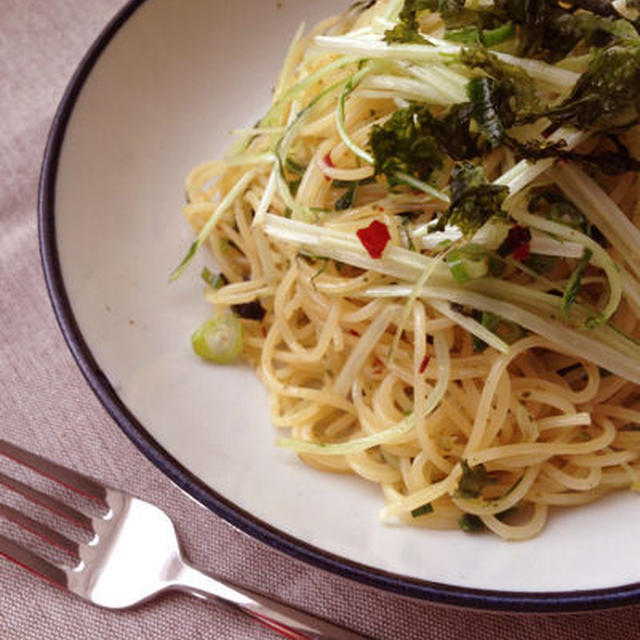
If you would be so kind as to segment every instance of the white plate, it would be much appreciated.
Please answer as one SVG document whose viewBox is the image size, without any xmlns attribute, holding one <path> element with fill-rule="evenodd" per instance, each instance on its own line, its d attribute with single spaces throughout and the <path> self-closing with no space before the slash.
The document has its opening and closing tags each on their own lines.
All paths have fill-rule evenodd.
<svg viewBox="0 0 640 640">
<path fill-rule="evenodd" d="M 346 6 L 343 0 L 235 0 L 148 0 L 130 3 L 99 38 L 72 81 L 55 121 L 45 160 L 40 203 L 41 242 L 45 271 L 56 312 L 67 340 L 89 382 L 120 425 L 141 449 L 186 491 L 245 531 L 295 556 L 369 584 L 436 601 L 489 608 L 525 610 L 570 610 L 639 601 L 640 554 L 636 553 L 640 516 L 637 495 L 620 495 L 574 511 L 554 512 L 545 531 L 532 541 L 510 545 L 493 536 L 382 526 L 376 518 L 383 499 L 376 488 L 359 479 L 319 473 L 304 466 L 291 454 L 274 448 L 274 428 L 269 425 L 266 394 L 252 371 L 245 367 L 219 368 L 201 363 L 192 353 L 188 336 L 208 315 L 196 264 L 177 284 L 168 285 L 168 276 L 193 238 L 181 215 L 184 177 L 194 164 L 219 156 L 230 141 L 228 130 L 252 123 L 268 106 L 271 88 L 293 31 L 303 19 L 310 23 Z"/>
</svg>

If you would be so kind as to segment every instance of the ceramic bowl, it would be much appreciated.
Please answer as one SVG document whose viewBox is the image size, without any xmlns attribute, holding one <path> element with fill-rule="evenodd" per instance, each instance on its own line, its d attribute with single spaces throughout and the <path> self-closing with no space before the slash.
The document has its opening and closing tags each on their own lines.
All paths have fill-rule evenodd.
<svg viewBox="0 0 640 640">
<path fill-rule="evenodd" d="M 373 586 L 436 602 L 501 610 L 564 611 L 636 603 L 640 592 L 640 554 L 636 553 L 640 516 L 636 495 L 619 495 L 576 510 L 554 511 L 544 532 L 534 540 L 513 544 L 491 536 L 381 525 L 377 517 L 383 501 L 378 489 L 360 479 L 317 472 L 301 464 L 293 454 L 274 447 L 275 431 L 269 422 L 266 394 L 253 371 L 243 365 L 220 369 L 200 362 L 191 351 L 189 335 L 208 315 L 198 268 L 208 260 L 205 252 L 179 282 L 169 285 L 168 276 L 192 240 L 192 232 L 181 216 L 184 178 L 193 165 L 219 156 L 231 140 L 229 130 L 253 123 L 269 105 L 270 91 L 293 32 L 302 20 L 310 23 L 345 8 L 348 0 L 235 0 L 137 0 L 129 3 L 98 38 L 73 77 L 56 117 L 45 156 L 40 197 L 40 233 L 44 268 L 53 304 L 64 335 L 87 380 L 121 428 L 152 461 L 187 493 L 240 529 L 294 557 Z"/>
</svg>

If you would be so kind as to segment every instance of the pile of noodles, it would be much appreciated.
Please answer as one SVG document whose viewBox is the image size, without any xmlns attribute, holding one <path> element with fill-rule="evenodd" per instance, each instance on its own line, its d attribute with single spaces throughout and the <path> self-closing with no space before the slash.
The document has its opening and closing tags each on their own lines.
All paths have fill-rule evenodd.
<svg viewBox="0 0 640 640">
<path fill-rule="evenodd" d="M 293 41 L 275 91 L 272 110 L 253 128 L 245 131 L 225 159 L 197 166 L 188 178 L 186 217 L 209 247 L 226 283 L 222 288 L 205 287 L 214 315 L 258 301 L 265 312 L 263 319 L 243 319 L 243 357 L 253 365 L 269 391 L 272 423 L 285 431 L 278 444 L 297 452 L 304 462 L 326 472 L 355 474 L 380 486 L 386 502 L 381 519 L 434 528 L 487 528 L 506 539 L 522 540 L 541 532 L 551 507 L 584 505 L 618 489 L 640 489 L 640 253 L 640 183 L 637 172 L 614 177 L 593 176 L 572 162 L 519 162 L 502 146 L 481 159 L 487 179 L 511 187 L 505 208 L 514 221 L 538 231 L 538 243 L 561 255 L 552 271 L 542 276 L 509 258 L 501 277 L 484 277 L 462 286 L 452 279 L 445 261 L 447 245 L 431 238 L 429 223 L 448 205 L 420 188 L 392 188 L 362 156 L 373 127 L 383 124 L 400 106 L 418 98 L 408 76 L 394 76 L 406 82 L 391 82 L 384 64 L 374 65 L 353 82 L 367 57 L 353 49 L 351 42 L 379 41 L 394 2 L 380 2 L 364 11 L 331 18 Z M 544 185 L 565 194 L 604 235 L 606 248 L 591 240 L 594 259 L 584 274 L 580 296 L 583 303 L 612 312 L 600 327 L 585 328 L 579 303 L 570 322 L 561 315 L 558 302 L 589 239 L 574 229 L 529 213 L 527 196 Z M 465 99 L 464 86 L 474 71 L 434 59 L 412 61 L 425 71 L 419 99 L 438 110 Z M 530 70 L 541 96 L 550 102 L 567 92 L 581 70 L 578 56 L 555 67 L 538 61 Z M 391 237 L 382 257 L 373 259 L 356 233 L 376 220 L 384 223 Z M 492 313 L 519 329 L 513 337 L 488 330 L 470 310 Z M 576 131 L 564 133 L 569 143 L 588 153 L 600 142 Z M 444 26 L 435 13 L 422 19 L 422 31 L 437 40 Z M 627 147 L 640 150 L 640 136 L 636 127 L 624 133 Z M 335 206 L 353 181 L 361 181 L 351 200 Z M 450 165 L 433 188 L 446 194 Z M 567 257 L 557 245 L 581 249 Z"/>
</svg>

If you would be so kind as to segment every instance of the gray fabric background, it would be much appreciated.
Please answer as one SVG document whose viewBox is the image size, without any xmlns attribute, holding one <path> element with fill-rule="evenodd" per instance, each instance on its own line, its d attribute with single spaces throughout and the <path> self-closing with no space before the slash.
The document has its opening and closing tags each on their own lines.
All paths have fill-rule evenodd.
<svg viewBox="0 0 640 640">
<path fill-rule="evenodd" d="M 165 509 L 176 523 L 189 556 L 197 565 L 340 621 L 380 639 L 490 639 L 527 640 L 572 638 L 593 639 L 640 638 L 640 607 L 578 616 L 507 616 L 446 609 L 375 592 L 291 560 L 236 531 L 188 499 L 141 456 L 107 416 L 75 366 L 56 325 L 43 282 L 37 244 L 36 200 L 39 168 L 50 122 L 67 82 L 87 48 L 124 0 L 0 0 L 0 436 L 59 460 L 148 499 Z M 51 587 L 0 558 L 0 637 L 13 640 L 106 638 L 116 640 L 133 638 L 184 639 L 268 639 L 276 636 L 236 612 L 179 595 L 166 596 L 130 612 L 101 611 Z M 16 534 L 9 525 L 1 524 L 0 533 Z M 0 500 L 7 500 L 6 492 L 0 491 Z"/>
</svg>

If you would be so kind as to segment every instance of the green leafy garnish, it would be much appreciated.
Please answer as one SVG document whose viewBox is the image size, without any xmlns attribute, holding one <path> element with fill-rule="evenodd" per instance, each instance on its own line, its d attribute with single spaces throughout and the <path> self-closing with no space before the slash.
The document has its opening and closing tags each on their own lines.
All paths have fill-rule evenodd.
<svg viewBox="0 0 640 640">
<path fill-rule="evenodd" d="M 419 29 L 418 13 L 429 8 L 430 3 L 424 0 L 405 0 L 404 5 L 399 15 L 399 22 L 391 29 L 385 31 L 384 39 L 388 44 L 399 43 L 403 43 L 408 44 L 413 43 L 428 44 L 428 41 L 420 34 Z"/>
<path fill-rule="evenodd" d="M 446 224 L 457 226 L 461 230 L 465 237 L 470 237 L 484 225 L 493 215 L 503 215 L 502 205 L 508 194 L 509 190 L 506 186 L 490 184 L 487 181 L 481 166 L 476 166 L 469 163 L 461 163 L 454 167 L 451 178 L 451 204 L 446 213 L 439 219 L 439 228 L 443 230 Z"/>
<path fill-rule="evenodd" d="M 443 167 L 444 155 L 432 133 L 431 126 L 433 119 L 426 105 L 413 104 L 408 107 L 397 110 L 385 124 L 374 127 L 370 136 L 369 144 L 375 160 L 375 175 L 385 175 L 392 186 L 397 183 L 396 174 L 401 173 L 416 176 L 421 180 L 428 181 L 434 170 Z"/>
<path fill-rule="evenodd" d="M 494 106 L 505 127 L 511 126 L 516 118 L 516 114 L 529 113 L 536 110 L 538 102 L 535 84 L 530 75 L 522 68 L 506 63 L 485 48 L 480 45 L 476 45 L 463 50 L 461 54 L 461 60 L 465 65 L 482 70 L 495 81 L 491 98 Z"/>
<path fill-rule="evenodd" d="M 556 124 L 571 125 L 583 130 L 594 129 L 603 129 L 619 126 L 636 120 L 639 114 L 638 109 L 640 102 L 640 43 L 629 46 L 616 45 L 606 49 L 597 49 L 587 69 L 580 77 L 570 95 L 558 106 L 550 109 L 541 114 L 549 118 Z"/>
<path fill-rule="evenodd" d="M 514 24 L 510 22 L 493 29 L 482 29 L 476 26 L 470 26 L 454 29 L 448 29 L 445 34 L 445 39 L 450 41 L 459 42 L 468 45 L 477 44 L 481 44 L 486 47 L 491 47 L 496 46 L 514 38 L 516 34 Z"/>
</svg>

